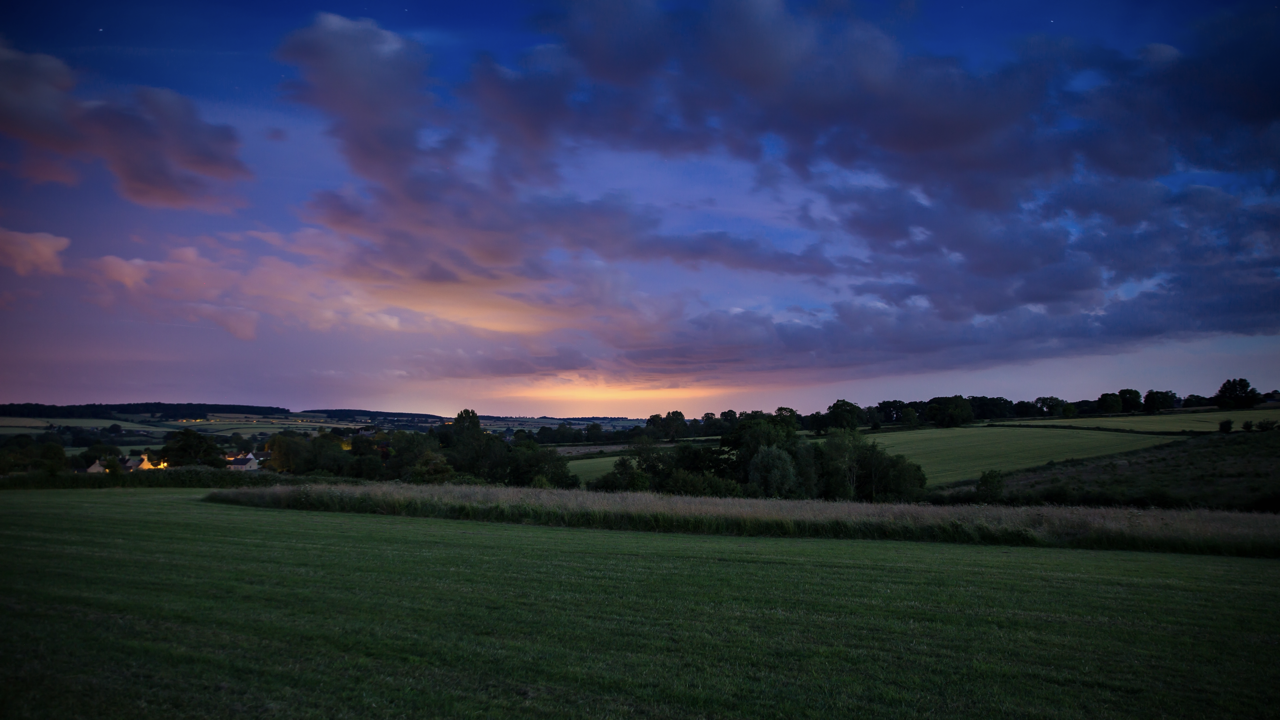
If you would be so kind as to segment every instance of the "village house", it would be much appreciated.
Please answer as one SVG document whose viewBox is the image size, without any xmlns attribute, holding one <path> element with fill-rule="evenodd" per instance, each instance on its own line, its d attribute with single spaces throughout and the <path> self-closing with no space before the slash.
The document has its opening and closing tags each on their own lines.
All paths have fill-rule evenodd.
<svg viewBox="0 0 1280 720">
<path fill-rule="evenodd" d="M 258 460 L 250 455 L 249 457 L 238 458 L 231 460 L 228 466 L 230 470 L 243 472 L 248 471 L 255 471 L 259 469 Z"/>
<path fill-rule="evenodd" d="M 141 470 L 148 470 L 157 468 L 151 464 L 145 456 L 130 457 L 124 465 L 125 469 L 130 472 Z"/>
</svg>

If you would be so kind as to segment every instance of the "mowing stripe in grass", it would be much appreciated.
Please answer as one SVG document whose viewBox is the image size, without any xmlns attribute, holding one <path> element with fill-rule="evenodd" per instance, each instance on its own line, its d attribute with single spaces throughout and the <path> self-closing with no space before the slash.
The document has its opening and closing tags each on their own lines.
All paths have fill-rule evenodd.
<svg viewBox="0 0 1280 720">
<path fill-rule="evenodd" d="M 302 513 L 200 503 L 192 490 L 17 491 L 0 496 L 0 711 L 4 717 L 523 717 L 818 718 L 822 717 L 1079 718 L 1266 717 L 1280 704 L 1280 563 L 1270 560 L 932 544 L 662 535 L 329 513 Z"/>
</svg>

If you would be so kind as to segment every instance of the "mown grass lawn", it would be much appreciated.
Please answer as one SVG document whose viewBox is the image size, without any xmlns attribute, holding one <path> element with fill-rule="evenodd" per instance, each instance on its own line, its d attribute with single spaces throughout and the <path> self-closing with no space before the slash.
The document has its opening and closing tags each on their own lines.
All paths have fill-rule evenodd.
<svg viewBox="0 0 1280 720">
<path fill-rule="evenodd" d="M 1174 441 L 1171 437 L 1126 434 L 1083 430 L 1078 431 L 1057 429 L 963 427 L 868 435 L 868 439 L 880 444 L 891 453 L 904 455 L 924 468 L 930 486 L 978 477 L 985 470 L 1010 471 L 1073 458 L 1080 459 L 1136 450 Z"/>
<path fill-rule="evenodd" d="M 564 529 L 426 519 L 256 509 L 196 502 L 201 492 L 188 490 L 7 491 L 0 501 L 0 717 L 405 717 L 460 716 L 585 717 L 1264 717 L 1280 706 L 1280 562 L 1153 554 L 875 542 L 705 537 Z"/>
</svg>

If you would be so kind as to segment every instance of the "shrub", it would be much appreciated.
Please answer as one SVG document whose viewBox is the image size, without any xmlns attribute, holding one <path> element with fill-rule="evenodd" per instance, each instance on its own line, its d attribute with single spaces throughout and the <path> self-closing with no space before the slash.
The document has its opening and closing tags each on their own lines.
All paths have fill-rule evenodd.
<svg viewBox="0 0 1280 720">
<path fill-rule="evenodd" d="M 1277 421 L 1270 419 L 1265 419 L 1258 422 L 1256 426 L 1259 431 L 1271 431 L 1275 429 L 1277 425 Z"/>
<path fill-rule="evenodd" d="M 1241 429 L 1245 432 L 1251 432 L 1254 427 L 1254 422 L 1250 420 L 1242 423 Z"/>
<path fill-rule="evenodd" d="M 999 501 L 1004 492 L 1005 481 L 1003 472 L 991 470 L 982 473 L 975 486 L 975 492 L 978 500 L 985 502 Z"/>
<path fill-rule="evenodd" d="M 649 475 L 636 467 L 631 458 L 627 457 L 620 457 L 615 461 L 614 469 L 594 481 L 588 483 L 588 489 L 597 491 L 612 492 L 634 491 L 635 492 L 649 490 L 651 480 Z"/>
<path fill-rule="evenodd" d="M 1232 432 L 1233 420 L 1229 419 L 1225 419 L 1219 423 L 1219 432 L 1226 433 Z"/>
</svg>

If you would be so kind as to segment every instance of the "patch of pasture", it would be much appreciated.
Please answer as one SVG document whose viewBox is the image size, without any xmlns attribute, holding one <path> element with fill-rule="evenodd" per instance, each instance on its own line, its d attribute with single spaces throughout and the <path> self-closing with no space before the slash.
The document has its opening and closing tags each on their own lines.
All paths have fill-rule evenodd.
<svg viewBox="0 0 1280 720">
<path fill-rule="evenodd" d="M 962 427 L 869 435 L 867 440 L 876 442 L 891 453 L 904 455 L 924 468 L 930 486 L 974 478 L 988 470 L 1010 471 L 1070 459 L 1080 459 L 1136 450 L 1170 442 L 1170 437 L 1102 432 L 1012 427 Z"/>
<path fill-rule="evenodd" d="M 568 461 L 568 467 L 571 473 L 578 477 L 584 483 L 594 481 L 612 470 L 617 460 L 617 456 L 588 458 Z"/>
<path fill-rule="evenodd" d="M 115 424 L 120 425 L 122 429 L 130 430 L 153 431 L 157 429 L 156 425 L 143 424 L 134 422 L 103 419 L 69 418 L 24 418 L 0 417 L 0 432 L 7 432 L 7 428 L 43 428 L 51 424 L 56 426 L 105 428 Z"/>
<path fill-rule="evenodd" d="M 1037 419 L 1015 419 L 996 421 L 1002 424 L 1023 424 L 1031 426 L 1037 424 L 1068 425 L 1080 427 L 1095 427 L 1143 432 L 1216 432 L 1221 421 L 1229 419 L 1234 421 L 1234 430 L 1240 430 L 1243 422 L 1251 420 L 1255 423 L 1268 419 L 1280 422 L 1280 409 L 1269 408 L 1229 411 L 1169 413 L 1168 414 L 1107 417 L 1051 418 Z"/>
<path fill-rule="evenodd" d="M 350 514 L 292 512 L 200 503 L 192 490 L 14 491 L 0 507 L 0 706 L 9 717 L 429 717 L 433 716 L 654 717 L 1264 717 L 1280 704 L 1280 670 L 1274 661 L 1280 634 L 1280 562 L 1237 558 L 905 543 L 663 535 Z"/>
</svg>

